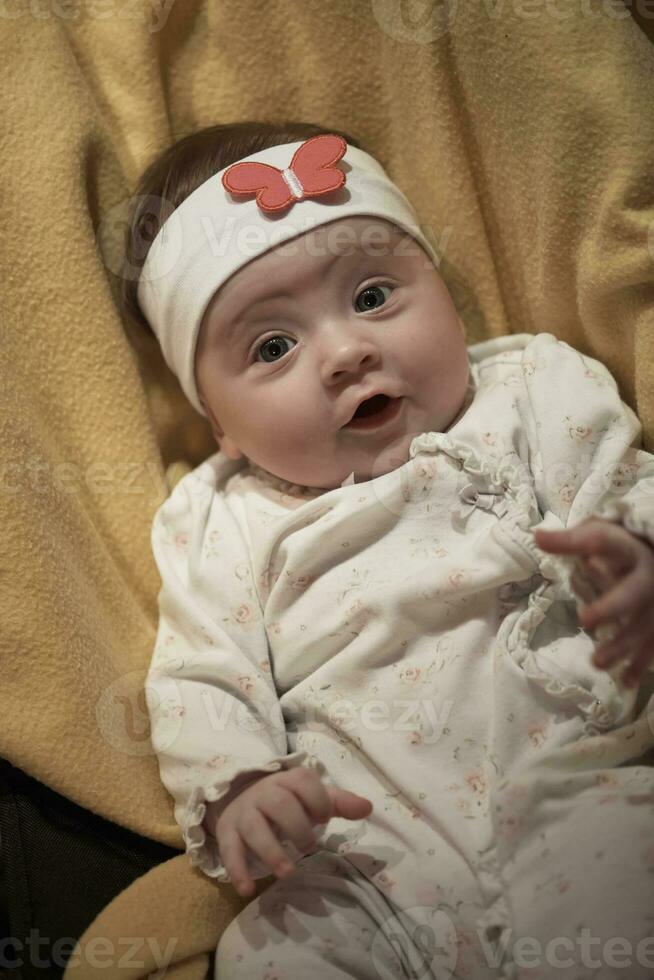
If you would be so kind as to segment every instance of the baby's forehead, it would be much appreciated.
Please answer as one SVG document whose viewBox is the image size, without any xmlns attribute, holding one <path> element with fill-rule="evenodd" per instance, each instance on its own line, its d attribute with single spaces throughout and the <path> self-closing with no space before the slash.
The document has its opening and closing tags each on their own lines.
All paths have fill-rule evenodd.
<svg viewBox="0 0 654 980">
<path fill-rule="evenodd" d="M 420 253 L 419 246 L 407 231 L 384 219 L 373 216 L 353 217 L 333 221 L 286 240 L 268 251 L 258 265 L 262 272 L 265 265 L 268 275 L 285 274 L 289 260 L 296 260 L 298 270 L 312 268 L 319 272 L 326 272 L 337 263 L 344 267 L 365 262 L 371 266 L 376 261 L 392 259 L 408 254 L 406 250 L 406 241 L 415 242 L 416 252 Z"/>
<path fill-rule="evenodd" d="M 348 268 L 353 264 L 374 268 L 376 263 L 387 262 L 407 254 L 403 246 L 409 239 L 420 253 L 420 247 L 406 230 L 385 219 L 372 215 L 362 215 L 334 220 L 289 239 L 267 251 L 240 269 L 226 281 L 213 297 L 205 314 L 205 319 L 213 320 L 215 316 L 230 318 L 240 316 L 257 304 L 271 299 L 303 282 L 305 278 L 317 277 L 322 280 L 332 267 Z"/>
<path fill-rule="evenodd" d="M 313 229 L 292 240 L 301 245 L 320 243 L 333 246 L 334 250 L 339 250 L 348 244 L 363 246 L 364 250 L 367 244 L 374 245 L 377 255 L 380 247 L 385 243 L 390 246 L 407 236 L 407 232 L 389 220 L 373 215 L 361 215 L 357 216 L 341 218 Z"/>
</svg>

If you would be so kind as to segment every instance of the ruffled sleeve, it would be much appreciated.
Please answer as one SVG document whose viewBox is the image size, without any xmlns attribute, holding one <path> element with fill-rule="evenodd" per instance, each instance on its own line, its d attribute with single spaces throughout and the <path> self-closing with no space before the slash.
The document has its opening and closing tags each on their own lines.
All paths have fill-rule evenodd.
<svg viewBox="0 0 654 980">
<path fill-rule="evenodd" d="M 622 401 L 614 377 L 600 361 L 579 352 L 550 334 L 540 334 L 525 348 L 522 364 L 527 399 L 525 413 L 535 493 L 548 527 L 572 527 L 591 517 L 598 517 L 618 523 L 654 547 L 654 457 L 641 448 L 642 427 L 635 413 Z"/>
<path fill-rule="evenodd" d="M 217 842 L 203 827 L 207 802 L 219 800 L 270 772 L 301 766 L 326 772 L 319 760 L 303 751 L 289 753 L 284 722 L 273 678 L 264 623 L 243 534 L 223 495 L 216 492 L 214 468 L 205 464 L 182 479 L 156 514 L 152 530 L 152 547 L 162 582 L 159 598 L 159 622 L 154 652 L 144 689 L 150 718 L 152 744 L 158 759 L 161 780 L 174 800 L 174 817 L 181 829 L 191 863 L 213 878 L 227 882 L 231 879 L 221 862 Z M 252 857 L 248 868 L 255 879 L 272 873 Z M 292 859 L 298 857 L 291 844 L 286 849 Z"/>
</svg>

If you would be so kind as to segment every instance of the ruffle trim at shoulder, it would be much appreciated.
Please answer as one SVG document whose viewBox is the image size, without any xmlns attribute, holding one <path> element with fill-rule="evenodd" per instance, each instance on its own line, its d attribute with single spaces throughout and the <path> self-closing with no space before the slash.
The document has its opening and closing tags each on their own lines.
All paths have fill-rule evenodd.
<svg viewBox="0 0 654 980">
<path fill-rule="evenodd" d="M 535 568 L 557 588 L 561 586 L 566 590 L 571 564 L 567 558 L 547 553 L 538 548 L 533 538 L 533 530 L 538 526 L 545 526 L 533 488 L 533 482 L 523 462 L 516 453 L 507 454 L 500 460 L 487 459 L 473 447 L 446 433 L 428 432 L 415 437 L 410 446 L 409 455 L 411 459 L 421 452 L 443 452 L 461 463 L 462 468 L 471 478 L 473 484 L 480 493 L 496 495 L 498 504 L 503 497 L 504 505 L 494 510 L 502 518 L 511 536 L 529 557 Z M 461 499 L 466 499 L 464 494 L 465 486 L 460 493 Z"/>
</svg>

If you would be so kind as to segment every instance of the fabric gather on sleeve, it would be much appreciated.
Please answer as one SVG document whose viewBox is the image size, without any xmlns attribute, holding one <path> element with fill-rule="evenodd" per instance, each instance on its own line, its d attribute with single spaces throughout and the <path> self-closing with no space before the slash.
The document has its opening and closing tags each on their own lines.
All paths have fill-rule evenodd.
<svg viewBox="0 0 654 980">
<path fill-rule="evenodd" d="M 319 760 L 305 751 L 299 751 L 283 757 L 270 760 L 248 772 L 244 770 L 206 787 L 198 786 L 191 792 L 185 805 L 176 807 L 175 817 L 181 828 L 190 862 L 208 876 L 225 883 L 231 882 L 231 877 L 221 861 L 218 842 L 211 833 L 207 832 L 203 824 L 208 804 L 227 796 L 237 780 L 249 775 L 254 776 L 252 780 L 245 779 L 243 783 L 244 789 L 256 780 L 257 775 L 261 778 L 273 772 L 286 771 L 299 766 L 317 770 L 321 775 L 325 775 L 325 768 Z M 254 855 L 247 854 L 248 870 L 254 880 L 271 875 L 271 869 L 266 866 Z M 282 837 L 280 842 L 293 862 L 301 856 L 290 840 Z"/>
</svg>

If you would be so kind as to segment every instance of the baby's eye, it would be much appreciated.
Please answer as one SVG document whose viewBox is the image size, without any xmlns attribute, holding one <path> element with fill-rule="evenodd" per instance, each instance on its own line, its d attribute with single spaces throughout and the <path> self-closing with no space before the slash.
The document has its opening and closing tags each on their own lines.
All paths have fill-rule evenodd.
<svg viewBox="0 0 654 980">
<path fill-rule="evenodd" d="M 385 285 L 373 285 L 364 288 L 357 296 L 355 302 L 355 306 L 358 312 L 363 312 L 376 308 L 378 304 L 378 300 L 381 299 L 380 305 L 384 303 L 386 299 L 383 294 L 382 290 L 386 289 L 390 292 L 392 292 L 393 287 Z M 363 304 L 362 308 L 358 305 L 361 300 Z"/>
<path fill-rule="evenodd" d="M 283 349 L 283 343 L 291 339 L 283 336 L 275 336 L 267 339 L 260 344 L 255 352 L 256 354 L 269 348 L 274 352 L 281 352 L 278 356 L 274 356 L 272 361 L 266 361 L 266 363 L 272 363 L 288 352 Z"/>
</svg>

